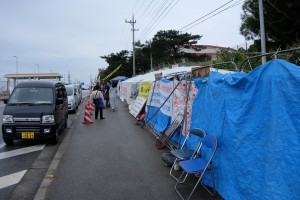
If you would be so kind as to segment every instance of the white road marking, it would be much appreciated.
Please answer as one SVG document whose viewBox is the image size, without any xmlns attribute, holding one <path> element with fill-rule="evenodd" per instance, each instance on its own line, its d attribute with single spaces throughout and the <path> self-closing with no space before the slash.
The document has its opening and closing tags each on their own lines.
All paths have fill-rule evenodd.
<svg viewBox="0 0 300 200">
<path fill-rule="evenodd" d="M 5 143 L 1 143 L 0 146 L 0 148 L 4 147 L 6 144 Z"/>
<path fill-rule="evenodd" d="M 22 171 L 8 175 L 0 177 L 0 189 L 16 184 L 19 182 L 27 171 L 28 170 L 24 170 Z"/>
<path fill-rule="evenodd" d="M 0 160 L 3 159 L 11 157 L 20 155 L 33 152 L 41 150 L 45 147 L 45 144 L 41 145 L 39 145 L 23 148 L 15 150 L 5 152 L 1 153 L 0 154 Z"/>
</svg>

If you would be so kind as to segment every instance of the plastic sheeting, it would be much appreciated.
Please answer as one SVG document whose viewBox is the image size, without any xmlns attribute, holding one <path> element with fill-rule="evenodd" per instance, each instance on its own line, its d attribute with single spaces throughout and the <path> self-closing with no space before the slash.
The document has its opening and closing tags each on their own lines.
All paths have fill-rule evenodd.
<svg viewBox="0 0 300 200">
<path fill-rule="evenodd" d="M 170 124 L 171 118 L 160 111 L 156 112 L 159 108 L 152 106 L 148 106 L 148 111 L 145 116 L 145 120 L 148 121 L 150 118 L 150 123 L 158 133 L 163 133 L 163 132 L 168 126 Z"/>
<path fill-rule="evenodd" d="M 219 194 L 227 200 L 234 199 L 262 199 L 266 200 L 283 199 L 300 199 L 300 75 L 300 67 L 283 60 L 273 60 L 259 67 L 247 74 L 241 73 L 228 74 L 224 75 L 213 71 L 209 78 L 201 78 L 194 80 L 199 91 L 193 104 L 191 128 L 202 128 L 209 134 L 216 134 L 218 141 L 218 148 L 213 162 L 215 175 L 216 188 Z M 205 182 L 209 184 L 208 176 L 205 176 Z"/>
<path fill-rule="evenodd" d="M 145 118 L 146 121 L 150 120 L 150 123 L 158 133 L 162 133 L 168 126 L 169 125 L 171 120 L 171 116 L 172 100 L 173 100 L 172 95 L 169 97 L 170 93 L 173 89 L 173 82 L 169 80 L 165 79 L 161 79 L 154 82 L 153 82 L 152 86 L 147 103 L 147 112 Z M 163 102 L 165 104 L 162 106 Z"/>
</svg>

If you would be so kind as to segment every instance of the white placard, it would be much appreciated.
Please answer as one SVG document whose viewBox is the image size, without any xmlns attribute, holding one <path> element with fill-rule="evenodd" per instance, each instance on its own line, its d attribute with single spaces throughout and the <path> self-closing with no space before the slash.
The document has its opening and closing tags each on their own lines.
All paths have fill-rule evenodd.
<svg viewBox="0 0 300 200">
<path fill-rule="evenodd" d="M 131 109 L 130 108 L 130 113 L 136 118 L 140 113 L 144 106 L 147 100 L 143 98 L 138 96 L 135 101 Z"/>
</svg>

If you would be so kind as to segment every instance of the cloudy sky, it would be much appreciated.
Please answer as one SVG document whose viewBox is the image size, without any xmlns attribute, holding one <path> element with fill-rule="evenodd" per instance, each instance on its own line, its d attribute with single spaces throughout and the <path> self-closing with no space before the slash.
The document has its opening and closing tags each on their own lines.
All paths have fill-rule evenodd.
<svg viewBox="0 0 300 200">
<path fill-rule="evenodd" d="M 198 34 L 204 36 L 197 44 L 215 45 L 228 47 L 245 46 L 245 39 L 239 33 L 243 0 L 123 0 L 1 0 L 0 8 L 0 81 L 4 81 L 3 74 L 17 73 L 16 60 L 14 56 L 18 56 L 18 73 L 39 73 L 57 72 L 64 76 L 63 80 L 67 82 L 69 73 L 71 81 L 80 81 L 88 84 L 91 78 L 94 79 L 99 68 L 105 68 L 109 65 L 98 56 L 107 55 L 125 50 L 132 50 L 132 26 L 124 20 L 131 20 L 133 15 L 136 21 L 135 28 L 139 30 L 135 32 L 135 38 L 143 43 L 152 38 L 157 31 L 174 29 L 193 34 Z"/>
</svg>

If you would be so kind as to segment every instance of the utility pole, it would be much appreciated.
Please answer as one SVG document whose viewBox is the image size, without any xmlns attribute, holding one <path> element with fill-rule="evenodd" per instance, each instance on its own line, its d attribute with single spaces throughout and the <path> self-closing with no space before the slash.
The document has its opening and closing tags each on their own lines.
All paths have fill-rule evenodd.
<svg viewBox="0 0 300 200">
<path fill-rule="evenodd" d="M 132 20 L 129 21 L 125 20 L 125 23 L 130 23 L 132 25 L 132 29 L 131 29 L 133 33 L 133 76 L 134 78 L 136 73 L 135 72 L 135 41 L 134 32 L 137 31 L 138 31 L 138 29 L 134 29 L 134 25 L 136 22 L 136 20 L 134 20 L 134 16 L 133 14 Z"/>
<path fill-rule="evenodd" d="M 259 9 L 260 25 L 261 41 L 261 52 L 262 54 L 266 54 L 266 50 L 265 33 L 264 21 L 263 8 L 263 4 L 262 0 L 258 0 L 259 2 Z M 262 63 L 263 65 L 266 61 L 266 56 L 263 56 L 262 59 Z"/>
</svg>

